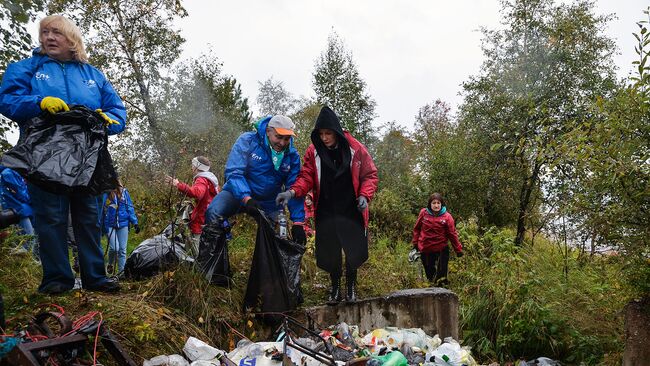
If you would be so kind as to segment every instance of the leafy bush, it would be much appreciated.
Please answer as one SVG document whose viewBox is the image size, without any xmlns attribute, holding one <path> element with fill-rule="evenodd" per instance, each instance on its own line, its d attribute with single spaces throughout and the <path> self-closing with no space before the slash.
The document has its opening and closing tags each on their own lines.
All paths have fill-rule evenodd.
<svg viewBox="0 0 650 366">
<path fill-rule="evenodd" d="M 600 364 L 606 355 L 621 353 L 623 346 L 623 319 L 618 312 L 631 297 L 631 289 L 625 286 L 616 274 L 623 265 L 620 261 L 596 257 L 585 263 L 579 263 L 577 253 L 569 249 L 568 258 L 552 243 L 542 241 L 534 246 L 516 247 L 512 240 L 512 231 L 490 229 L 482 236 L 476 236 L 474 227 L 460 227 L 459 231 L 468 255 L 462 260 L 450 262 L 450 272 L 459 279 L 451 283 L 453 288 L 459 295 L 461 324 L 465 344 L 472 346 L 474 354 L 481 360 L 496 360 L 503 362 L 521 357 L 528 359 L 545 356 L 571 363 Z"/>
<path fill-rule="evenodd" d="M 401 197 L 388 188 L 384 188 L 377 193 L 372 202 L 370 214 L 371 215 L 370 226 L 371 233 L 380 233 L 382 237 L 388 238 L 394 241 L 402 241 L 411 242 L 412 229 L 415 223 L 417 216 L 410 211 L 410 207 L 404 203 Z"/>
</svg>

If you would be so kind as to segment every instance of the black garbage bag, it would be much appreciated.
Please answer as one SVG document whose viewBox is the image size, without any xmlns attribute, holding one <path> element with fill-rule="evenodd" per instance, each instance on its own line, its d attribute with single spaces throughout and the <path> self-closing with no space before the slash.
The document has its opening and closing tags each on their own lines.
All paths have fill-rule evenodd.
<svg viewBox="0 0 650 366">
<path fill-rule="evenodd" d="M 294 310 L 303 300 L 300 284 L 300 272 L 302 256 L 305 250 L 303 246 L 291 240 L 280 238 L 276 233 L 270 220 L 260 211 L 260 215 L 255 215 L 258 225 L 255 250 L 253 256 L 252 263 L 243 305 L 245 309 L 254 309 L 261 299 L 260 312 L 284 312 Z"/>
<path fill-rule="evenodd" d="M 124 270 L 124 274 L 127 278 L 140 279 L 150 277 L 160 272 L 174 268 L 181 262 L 193 263 L 194 259 L 187 255 L 182 244 L 168 239 L 165 235 L 161 234 L 145 240 L 136 247 L 127 259 Z"/>
<path fill-rule="evenodd" d="M 218 286 L 229 287 L 231 284 L 232 275 L 229 262 L 228 245 L 226 237 L 229 228 L 224 228 L 223 220 L 221 218 L 213 222 L 204 226 L 201 235 L 199 245 L 199 253 L 196 260 L 199 269 L 210 283 Z"/>
<path fill-rule="evenodd" d="M 26 122 L 21 137 L 16 146 L 5 153 L 2 158 L 2 165 L 16 170 L 30 182 L 49 192 L 60 194 L 89 194 L 96 195 L 116 188 L 118 184 L 117 175 L 108 148 L 107 132 L 103 125 L 104 121 L 99 114 L 82 106 L 73 106 L 70 111 L 53 114 L 45 113 Z"/>
</svg>

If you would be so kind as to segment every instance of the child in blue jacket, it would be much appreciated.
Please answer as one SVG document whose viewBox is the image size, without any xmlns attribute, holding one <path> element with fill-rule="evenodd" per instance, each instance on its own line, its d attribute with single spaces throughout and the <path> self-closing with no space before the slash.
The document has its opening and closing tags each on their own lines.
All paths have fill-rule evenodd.
<svg viewBox="0 0 650 366">
<path fill-rule="evenodd" d="M 108 273 L 113 272 L 115 262 L 117 256 L 117 267 L 118 273 L 123 272 L 126 260 L 126 254 L 128 238 L 129 226 L 133 224 L 136 234 L 140 231 L 137 217 L 134 210 L 132 201 L 127 189 L 121 185 L 118 189 L 112 191 L 107 195 L 104 205 L 104 219 L 103 226 L 107 233 L 109 245 L 108 259 L 109 263 L 108 268 Z"/>
<path fill-rule="evenodd" d="M 27 252 L 32 251 L 34 258 L 38 260 L 39 256 L 38 251 L 38 243 L 34 236 L 34 230 L 32 225 L 33 213 L 30 203 L 30 198 L 25 181 L 21 175 L 12 169 L 0 165 L 0 203 L 3 209 L 11 209 L 17 214 L 20 219 L 18 224 L 21 229 L 20 234 L 33 236 L 23 244 L 21 251 L 23 250 Z"/>
</svg>

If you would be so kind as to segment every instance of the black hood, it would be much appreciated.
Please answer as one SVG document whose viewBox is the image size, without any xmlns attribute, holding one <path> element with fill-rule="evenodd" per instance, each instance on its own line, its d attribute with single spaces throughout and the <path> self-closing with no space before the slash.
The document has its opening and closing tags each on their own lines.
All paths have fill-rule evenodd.
<svg viewBox="0 0 650 366">
<path fill-rule="evenodd" d="M 343 131 L 339 118 L 329 106 L 323 106 L 316 121 L 314 129 L 311 134 L 311 140 L 315 147 L 318 154 L 321 158 L 324 164 L 328 166 L 335 171 L 335 176 L 339 178 L 346 170 L 349 170 L 349 166 L 351 159 L 351 154 L 348 142 Z M 321 140 L 319 134 L 319 129 L 329 129 L 335 131 L 337 138 L 337 143 L 336 147 L 332 149 L 328 149 Z M 336 167 L 329 153 L 338 154 L 341 163 Z"/>
<path fill-rule="evenodd" d="M 347 141 L 344 134 L 340 121 L 340 120 L 333 110 L 327 106 L 323 106 L 316 121 L 314 129 L 311 134 L 311 140 L 315 147 L 325 147 L 321 140 L 319 136 L 319 129 L 329 129 L 333 130 L 337 134 L 338 140 L 338 145 L 347 145 Z"/>
</svg>

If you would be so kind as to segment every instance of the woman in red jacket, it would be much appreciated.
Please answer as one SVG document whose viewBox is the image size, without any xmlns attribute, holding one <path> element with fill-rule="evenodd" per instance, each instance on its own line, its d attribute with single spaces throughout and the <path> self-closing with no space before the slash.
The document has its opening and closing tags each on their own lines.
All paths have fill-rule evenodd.
<svg viewBox="0 0 650 366">
<path fill-rule="evenodd" d="M 312 144 L 308 148 L 304 156 L 304 164 L 297 179 L 288 191 L 280 193 L 276 199 L 276 203 L 284 204 L 294 197 L 303 197 L 312 189 L 315 214 L 315 253 L 317 266 L 329 273 L 332 285 L 327 303 L 333 305 L 342 300 L 340 285 L 343 258 L 342 251 L 345 255 L 347 302 L 355 302 L 357 270 L 368 258 L 368 240 L 367 236 L 368 218 L 368 203 L 372 198 L 377 188 L 378 179 L 376 167 L 367 149 L 348 132 L 342 129 L 339 118 L 329 107 L 325 106 L 321 110 L 311 135 Z"/>
<path fill-rule="evenodd" d="M 447 275 L 448 271 L 449 251 L 448 241 L 452 243 L 453 248 L 459 258 L 463 255 L 462 246 L 458 238 L 454 220 L 450 213 L 446 211 L 445 201 L 440 193 L 434 193 L 429 197 L 427 207 L 421 210 L 414 227 L 412 244 L 421 254 L 421 259 L 427 278 L 433 285 L 444 286 L 448 285 Z"/>
<path fill-rule="evenodd" d="M 196 202 L 190 216 L 189 226 L 192 236 L 191 242 L 192 246 L 191 250 L 194 255 L 198 255 L 198 246 L 200 237 L 205 221 L 205 214 L 209 204 L 219 191 L 219 186 L 217 177 L 210 171 L 210 162 L 205 156 L 198 156 L 192 159 L 192 172 L 194 175 L 194 181 L 192 187 L 186 184 L 173 177 L 167 176 L 165 180 L 169 184 L 173 185 L 181 192 L 190 197 L 195 199 Z"/>
</svg>

